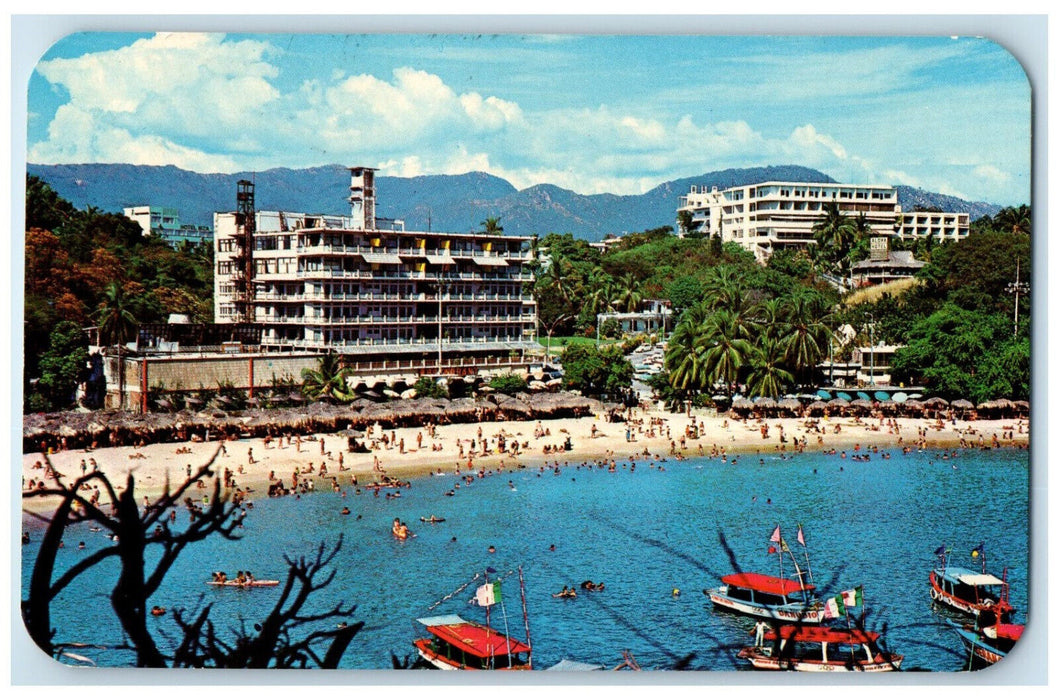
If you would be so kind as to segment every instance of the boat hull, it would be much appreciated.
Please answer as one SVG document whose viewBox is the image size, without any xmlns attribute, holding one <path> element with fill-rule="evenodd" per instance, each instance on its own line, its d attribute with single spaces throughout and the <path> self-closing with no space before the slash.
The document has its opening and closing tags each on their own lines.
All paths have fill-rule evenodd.
<svg viewBox="0 0 1059 700">
<path fill-rule="evenodd" d="M 956 630 L 969 654 L 973 663 L 977 667 L 991 666 L 1006 657 L 1006 652 L 996 647 L 990 639 L 972 629 L 956 627 Z"/>
<path fill-rule="evenodd" d="M 484 670 L 468 666 L 438 653 L 432 649 L 430 639 L 413 640 L 419 657 L 435 669 L 450 671 L 467 671 Z M 513 670 L 532 670 L 532 666 L 528 665 L 517 665 L 494 670 L 506 671 Z"/>
<path fill-rule="evenodd" d="M 822 624 L 825 620 L 825 610 L 819 606 L 809 606 L 808 608 L 803 605 L 771 607 L 742 600 L 736 600 L 725 595 L 718 589 L 714 589 L 707 592 L 712 603 L 719 608 L 740 614 L 756 618 L 794 623 L 811 624 Z"/>
<path fill-rule="evenodd" d="M 775 658 L 769 653 L 757 648 L 744 648 L 739 654 L 740 657 L 748 660 L 755 669 L 761 670 L 811 672 L 864 672 L 869 673 L 898 671 L 903 660 L 903 655 L 891 655 L 888 659 L 877 661 L 826 661 L 814 659 L 803 659 L 788 657 Z"/>
<path fill-rule="evenodd" d="M 211 581 L 207 582 L 207 585 L 215 586 L 243 588 L 266 587 L 273 587 L 279 584 L 279 580 L 257 580 L 241 583 L 233 580 L 223 582 Z"/>
</svg>

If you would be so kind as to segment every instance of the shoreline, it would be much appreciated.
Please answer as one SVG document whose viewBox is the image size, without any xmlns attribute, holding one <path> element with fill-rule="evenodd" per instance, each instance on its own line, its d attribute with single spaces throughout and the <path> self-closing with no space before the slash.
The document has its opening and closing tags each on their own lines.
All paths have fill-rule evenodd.
<svg viewBox="0 0 1059 700">
<path fill-rule="evenodd" d="M 82 476 L 82 459 L 90 473 L 92 459 L 117 490 L 123 489 L 128 473 L 135 474 L 136 499 L 153 499 L 162 493 L 168 480 L 174 487 L 185 480 L 188 467 L 196 471 L 224 444 L 213 466 L 215 477 L 223 478 L 226 469 L 249 501 L 269 497 L 270 473 L 289 490 L 296 470 L 301 484 L 311 476 L 312 491 L 362 488 L 384 477 L 400 480 L 440 473 L 447 475 L 542 465 L 555 460 L 562 462 L 643 459 L 678 459 L 712 455 L 735 455 L 883 449 L 973 449 L 999 447 L 1028 448 L 1028 423 L 1025 419 L 954 421 L 920 418 L 881 419 L 829 418 L 814 419 L 796 418 L 740 419 L 699 410 L 690 414 L 634 409 L 632 422 L 606 422 L 604 413 L 574 418 L 449 424 L 433 426 L 407 427 L 382 430 L 388 444 L 380 442 L 380 428 L 373 426 L 374 449 L 366 453 L 349 453 L 346 436 L 336 433 L 318 433 L 279 441 L 263 438 L 241 438 L 227 441 L 154 443 L 138 447 L 113 447 L 59 451 L 47 457 L 67 484 Z M 44 477 L 42 452 L 27 452 L 22 459 L 23 491 Z M 56 498 L 22 497 L 24 512 L 46 515 L 58 503 Z M 508 451 L 517 439 L 520 454 L 496 453 L 501 436 Z M 544 446 L 560 448 L 569 437 L 572 449 L 545 453 Z M 212 482 L 203 490 L 192 488 L 192 497 L 212 493 Z M 481 454 L 482 438 L 492 452 Z M 320 475 L 321 463 L 326 465 L 326 475 Z"/>
</svg>

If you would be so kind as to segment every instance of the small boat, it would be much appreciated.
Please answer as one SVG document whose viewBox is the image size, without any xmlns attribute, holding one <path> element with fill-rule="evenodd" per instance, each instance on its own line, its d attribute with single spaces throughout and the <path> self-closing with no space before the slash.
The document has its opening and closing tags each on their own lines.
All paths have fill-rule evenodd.
<svg viewBox="0 0 1059 700">
<path fill-rule="evenodd" d="M 943 565 L 933 570 L 929 576 L 931 597 L 935 602 L 953 610 L 979 618 L 984 612 L 990 616 L 989 622 L 1007 622 L 1015 610 L 1008 600 L 1008 585 L 1006 581 L 984 572 L 977 572 L 964 568 Z"/>
<path fill-rule="evenodd" d="M 208 581 L 207 585 L 245 588 L 258 587 L 273 587 L 279 584 L 279 580 L 264 580 L 255 579 L 241 582 L 235 580 L 219 581 Z"/>
<path fill-rule="evenodd" d="M 750 662 L 756 670 L 786 670 L 808 672 L 886 672 L 899 670 L 904 656 L 880 650 L 878 644 L 879 634 L 865 630 L 822 627 L 803 627 L 799 625 L 783 625 L 778 632 L 762 622 L 756 626 L 755 645 L 738 651 L 737 656 Z"/>
<path fill-rule="evenodd" d="M 414 644 L 420 657 L 434 667 L 444 670 L 528 670 L 532 668 L 530 660 L 531 648 L 526 644 L 487 626 L 465 620 L 456 614 L 418 619 L 419 623 L 423 625 L 430 636 L 415 640 Z"/>
<path fill-rule="evenodd" d="M 485 609 L 486 620 L 485 625 L 469 621 L 457 615 L 447 615 L 417 619 L 417 622 L 425 628 L 427 635 L 413 641 L 419 657 L 430 666 L 443 670 L 532 670 L 532 652 L 529 637 L 528 615 L 525 602 L 525 591 L 521 567 L 518 571 L 526 642 L 522 642 L 507 634 L 490 627 L 490 609 L 499 604 L 503 620 L 503 630 L 508 630 L 507 618 L 500 589 L 500 579 L 489 582 L 489 573 L 497 573 L 488 566 L 484 584 L 476 588 L 474 602 Z M 467 582 L 445 598 L 450 598 L 472 582 Z"/>
<path fill-rule="evenodd" d="M 974 625 L 960 625 L 950 622 L 968 650 L 970 657 L 970 667 L 975 668 L 980 668 L 991 665 L 1004 658 L 1020 639 L 1025 625 L 1004 623 L 981 627 Z"/>
<path fill-rule="evenodd" d="M 433 515 L 428 518 L 421 516 L 420 518 L 421 522 L 432 523 L 438 523 L 445 522 L 445 518 L 439 518 Z"/>
<path fill-rule="evenodd" d="M 821 624 L 827 617 L 825 608 L 815 595 L 813 585 L 790 579 L 757 573 L 736 573 L 722 577 L 722 583 L 720 587 L 703 591 L 711 600 L 716 607 L 754 617 L 810 624 Z"/>
</svg>

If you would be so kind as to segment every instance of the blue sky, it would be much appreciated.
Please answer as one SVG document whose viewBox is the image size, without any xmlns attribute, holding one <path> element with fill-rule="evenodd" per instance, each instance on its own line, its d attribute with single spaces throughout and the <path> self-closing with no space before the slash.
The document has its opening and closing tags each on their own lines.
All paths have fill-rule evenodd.
<svg viewBox="0 0 1059 700">
<path fill-rule="evenodd" d="M 812 166 L 843 182 L 911 185 L 968 199 L 1010 205 L 1029 202 L 1031 155 L 1031 90 L 1021 66 L 1004 48 L 985 39 L 969 37 L 494 35 L 371 34 L 365 35 L 167 33 L 163 34 L 86 33 L 67 36 L 46 51 L 29 81 L 27 158 L 34 163 L 119 162 L 175 166 L 200 172 L 228 172 L 330 164 L 377 166 L 384 175 L 408 176 L 481 170 L 505 178 L 521 189 L 544 181 L 582 193 L 641 193 L 664 181 L 727 168 L 788 164 Z"/>
</svg>

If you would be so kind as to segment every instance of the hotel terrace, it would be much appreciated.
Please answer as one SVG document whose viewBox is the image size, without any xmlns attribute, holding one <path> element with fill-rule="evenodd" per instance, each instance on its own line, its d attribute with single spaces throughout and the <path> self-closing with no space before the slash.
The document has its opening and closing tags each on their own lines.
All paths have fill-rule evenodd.
<svg viewBox="0 0 1059 700">
<path fill-rule="evenodd" d="M 723 189 L 692 186 L 688 194 L 680 198 L 678 211 L 691 212 L 693 224 L 706 235 L 719 236 L 723 242 L 734 242 L 754 253 L 759 262 L 765 262 L 775 250 L 804 248 L 815 243 L 811 228 L 821 219 L 826 204 L 835 202 L 843 214 L 850 217 L 864 215 L 874 235 L 906 239 L 933 235 L 937 241 L 962 239 L 969 234 L 969 213 L 902 212 L 897 200 L 897 190 L 891 186 L 788 182 L 765 182 Z"/>
<path fill-rule="evenodd" d="M 525 352 L 536 347 L 536 306 L 530 292 L 533 275 L 524 266 L 530 259 L 529 238 L 480 233 L 407 232 L 400 220 L 375 219 L 374 169 L 351 167 L 350 216 L 313 216 L 299 213 L 254 211 L 252 183 L 240 182 L 237 212 L 215 214 L 215 320 L 219 323 L 254 323 L 261 327 L 261 349 L 275 351 L 337 352 L 356 370 L 394 369 L 403 374 L 474 374 L 481 368 L 525 366 Z"/>
</svg>

